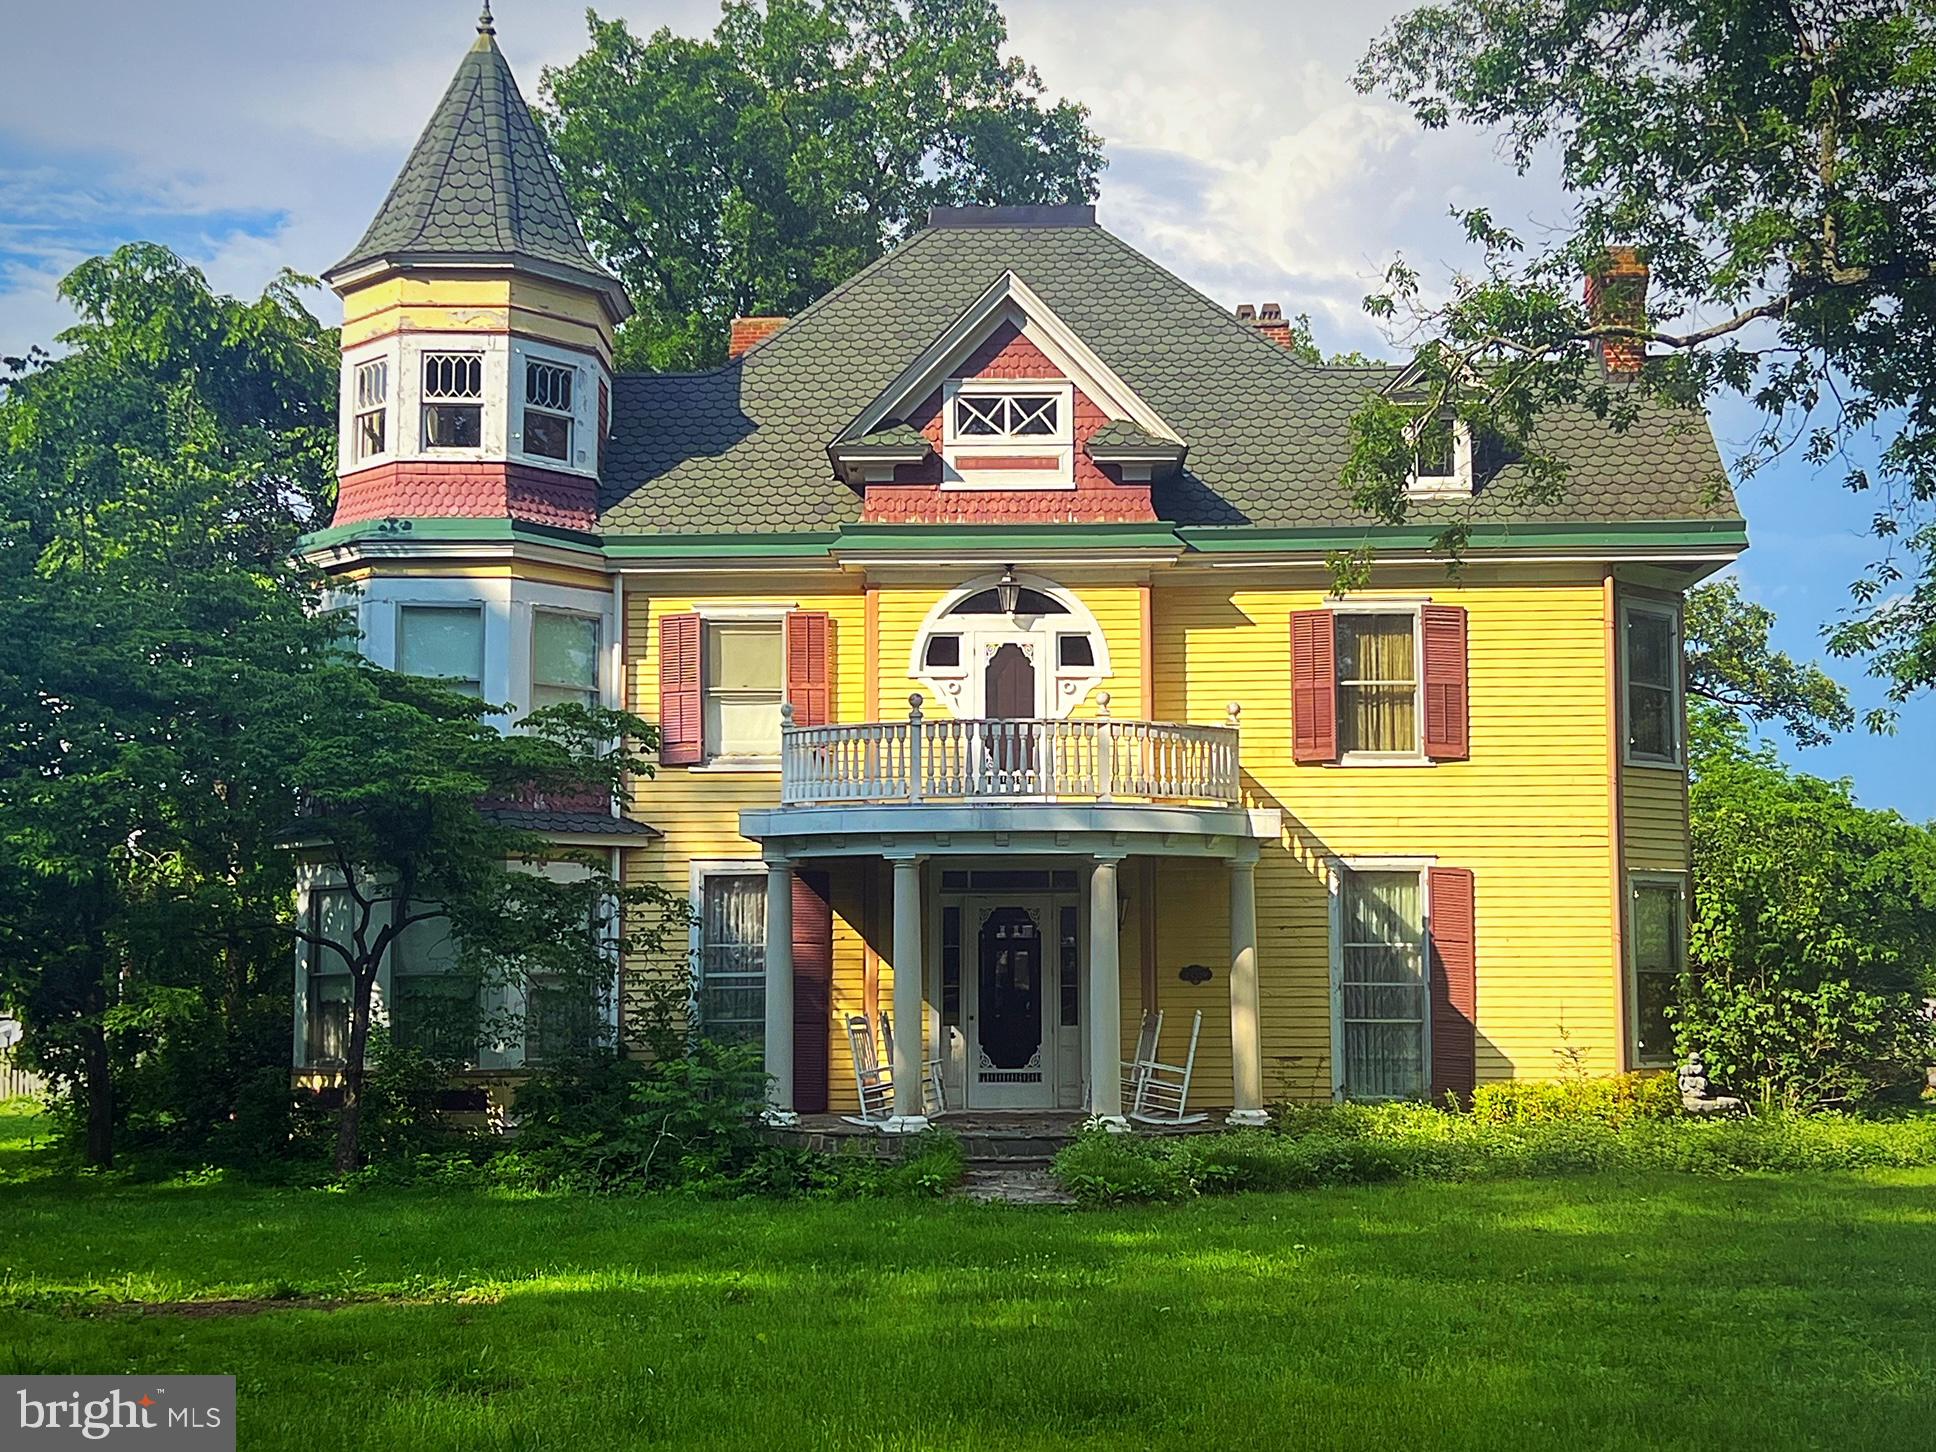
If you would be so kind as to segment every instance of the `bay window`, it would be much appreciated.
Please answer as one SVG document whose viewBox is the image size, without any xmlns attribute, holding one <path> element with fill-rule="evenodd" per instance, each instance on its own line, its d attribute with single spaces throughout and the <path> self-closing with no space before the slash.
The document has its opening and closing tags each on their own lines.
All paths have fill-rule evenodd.
<svg viewBox="0 0 1936 1452">
<path fill-rule="evenodd" d="M 434 917 L 409 924 L 397 938 L 391 950 L 390 1011 L 392 1038 L 398 1047 L 412 1049 L 438 1059 L 466 1065 L 476 1062 L 481 1034 L 478 978 L 459 969 L 457 945 L 446 918 Z M 417 904 L 411 910 L 422 911 L 424 905 Z"/>
<path fill-rule="evenodd" d="M 484 360 L 480 352 L 425 352 L 422 356 L 422 446 L 426 449 L 475 449 L 482 445 L 482 428 Z"/>
<path fill-rule="evenodd" d="M 403 605 L 398 610 L 396 667 L 399 672 L 437 680 L 463 694 L 481 698 L 484 666 L 484 622 L 481 608 L 420 605 Z"/>
<path fill-rule="evenodd" d="M 353 457 L 358 462 L 386 452 L 389 363 L 387 359 L 376 359 L 356 366 L 354 373 Z"/>
<path fill-rule="evenodd" d="M 569 366 L 529 358 L 525 365 L 525 394 L 522 421 L 523 448 L 525 453 L 559 461 L 569 461 L 572 453 L 572 416 L 576 370 Z"/>
</svg>

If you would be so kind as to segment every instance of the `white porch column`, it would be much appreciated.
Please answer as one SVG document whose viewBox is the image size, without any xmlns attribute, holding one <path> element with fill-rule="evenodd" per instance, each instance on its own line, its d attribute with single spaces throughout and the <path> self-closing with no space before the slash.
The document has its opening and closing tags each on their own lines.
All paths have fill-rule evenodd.
<svg viewBox="0 0 1936 1452">
<path fill-rule="evenodd" d="M 1129 1126 L 1123 1112 L 1121 1089 L 1121 1001 L 1117 879 L 1120 855 L 1097 855 L 1091 868 L 1087 1022 L 1089 1026 L 1089 1115 L 1109 1128 L 1126 1131 Z"/>
<path fill-rule="evenodd" d="M 793 1027 L 794 1009 L 793 939 L 793 863 L 785 856 L 766 857 L 766 877 L 764 971 L 765 975 L 764 1068 L 769 1077 L 765 1121 L 771 1124 L 792 1125 L 800 1122 L 793 1108 Z"/>
<path fill-rule="evenodd" d="M 1232 1125 L 1265 1126 L 1269 1121 L 1263 1106 L 1261 1041 L 1254 876 L 1258 850 L 1252 844 L 1229 862 L 1230 1016 L 1234 1106 L 1226 1121 Z"/>
<path fill-rule="evenodd" d="M 922 946 L 923 931 L 919 857 L 893 857 L 893 1042 L 891 1046 L 894 1114 L 883 1127 L 888 1133 L 913 1133 L 928 1129 L 923 1096 L 924 1085 L 922 1039 L 924 1024 Z"/>
</svg>

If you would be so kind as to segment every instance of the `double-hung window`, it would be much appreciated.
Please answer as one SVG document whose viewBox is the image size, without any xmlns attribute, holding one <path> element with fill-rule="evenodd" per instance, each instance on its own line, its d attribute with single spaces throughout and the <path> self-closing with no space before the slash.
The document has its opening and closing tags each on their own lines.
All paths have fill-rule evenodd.
<svg viewBox="0 0 1936 1452">
<path fill-rule="evenodd" d="M 342 887 L 312 887 L 308 895 L 305 928 L 317 940 L 304 942 L 305 1000 L 304 1062 L 315 1067 L 340 1065 L 345 1061 L 349 1035 L 353 983 L 345 956 L 326 944 L 351 945 L 353 904 L 350 893 Z"/>
<path fill-rule="evenodd" d="M 424 352 L 422 356 L 422 445 L 427 449 L 473 449 L 481 446 L 484 360 L 480 352 Z"/>
<path fill-rule="evenodd" d="M 1345 755 L 1411 757 L 1419 752 L 1417 618 L 1414 613 L 1364 613 L 1341 611 L 1336 616 L 1338 748 Z"/>
<path fill-rule="evenodd" d="M 523 449 L 528 454 L 560 461 L 569 461 L 572 454 L 572 433 L 576 370 L 570 366 L 528 358 L 525 364 L 525 392 L 522 425 Z"/>
<path fill-rule="evenodd" d="M 781 705 L 784 693 L 783 623 L 780 619 L 706 620 L 703 630 L 704 743 L 708 757 L 732 759 L 770 759 L 780 755 Z"/>
<path fill-rule="evenodd" d="M 389 360 L 377 359 L 356 365 L 354 372 L 353 459 L 358 462 L 385 453 L 387 440 L 387 410 L 389 379 Z"/>
<path fill-rule="evenodd" d="M 764 1026 L 765 936 L 765 872 L 715 871 L 699 877 L 696 967 L 696 1014 L 701 1031 L 714 1038 L 730 1041 L 760 1041 Z"/>
<path fill-rule="evenodd" d="M 446 917 L 436 916 L 408 924 L 398 936 L 391 951 L 390 1008 L 392 1037 L 396 1044 L 450 1063 L 469 1064 L 476 1062 L 481 1034 L 478 979 L 459 967 L 457 945 Z M 428 904 L 410 904 L 409 911 L 423 911 Z"/>
<path fill-rule="evenodd" d="M 1623 667 L 1628 760 L 1639 763 L 1678 766 L 1681 760 L 1681 649 L 1677 614 L 1670 605 L 1627 603 L 1622 611 Z"/>
<path fill-rule="evenodd" d="M 552 610 L 534 610 L 532 617 L 532 709 L 568 703 L 596 707 L 600 698 L 599 682 L 600 640 L 599 622 L 595 617 Z"/>
<path fill-rule="evenodd" d="M 440 680 L 459 693 L 481 698 L 483 670 L 483 614 L 477 607 L 400 606 L 397 627 L 397 669 L 402 673 Z"/>
<path fill-rule="evenodd" d="M 1418 871 L 1351 871 L 1346 872 L 1342 883 L 1339 973 L 1340 1080 L 1347 1097 L 1366 1099 L 1421 1097 L 1426 1093 L 1429 1065 L 1427 1035 L 1428 1013 L 1426 924 L 1423 882 Z"/>
<path fill-rule="evenodd" d="M 1685 896 L 1680 878 L 1636 878 L 1631 882 L 1629 930 L 1630 991 L 1633 1038 L 1630 1061 L 1636 1066 L 1662 1066 L 1674 1063 L 1674 1033 L 1667 1011 L 1676 1001 L 1685 957 Z"/>
</svg>

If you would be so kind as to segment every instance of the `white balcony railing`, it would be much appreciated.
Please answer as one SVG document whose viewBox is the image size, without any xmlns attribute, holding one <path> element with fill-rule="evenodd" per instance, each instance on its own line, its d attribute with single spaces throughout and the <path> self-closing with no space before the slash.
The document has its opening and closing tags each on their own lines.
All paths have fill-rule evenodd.
<svg viewBox="0 0 1936 1452">
<path fill-rule="evenodd" d="M 907 721 L 793 726 L 791 706 L 783 706 L 782 804 L 905 803 L 993 800 L 1135 800 L 1241 805 L 1237 705 L 1231 704 L 1227 726 L 1197 726 L 1110 718 L 1104 692 L 1097 720 L 925 718 L 916 692 Z"/>
</svg>

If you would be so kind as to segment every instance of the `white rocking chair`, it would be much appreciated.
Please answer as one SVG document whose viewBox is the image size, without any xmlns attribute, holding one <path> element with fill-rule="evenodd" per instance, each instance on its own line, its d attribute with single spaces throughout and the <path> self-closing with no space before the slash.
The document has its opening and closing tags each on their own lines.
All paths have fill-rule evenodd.
<svg viewBox="0 0 1936 1452">
<path fill-rule="evenodd" d="M 1163 1014 L 1160 1010 L 1153 1010 L 1143 1014 L 1135 1049 L 1131 1058 L 1121 1061 L 1122 1076 L 1121 1101 L 1126 1111 L 1134 1111 L 1140 1104 L 1145 1067 L 1154 1061 L 1160 1037 Z"/>
<path fill-rule="evenodd" d="M 923 1113 L 930 1115 L 938 1113 L 946 1108 L 942 1060 L 937 1057 L 922 1061 L 923 1094 Z M 890 1013 L 883 1008 L 879 1014 L 881 1051 L 891 1064 L 893 1049 L 893 1040 Z"/>
<path fill-rule="evenodd" d="M 1182 1065 L 1167 1064 L 1156 1059 L 1153 1051 L 1142 1064 L 1138 1090 L 1128 1117 L 1142 1123 L 1175 1125 L 1201 1123 L 1209 1117 L 1204 1113 L 1186 1113 L 1188 1094 L 1201 1027 L 1202 1013 L 1199 1009 L 1194 1015 L 1186 1057 Z"/>
<path fill-rule="evenodd" d="M 848 1014 L 845 1021 L 855 1072 L 860 1108 L 859 1115 L 843 1115 L 842 1119 L 848 1123 L 878 1127 L 893 1115 L 893 1096 L 891 1071 L 879 1062 L 871 1027 L 863 1014 Z"/>
</svg>

